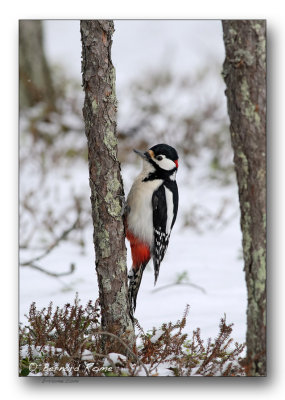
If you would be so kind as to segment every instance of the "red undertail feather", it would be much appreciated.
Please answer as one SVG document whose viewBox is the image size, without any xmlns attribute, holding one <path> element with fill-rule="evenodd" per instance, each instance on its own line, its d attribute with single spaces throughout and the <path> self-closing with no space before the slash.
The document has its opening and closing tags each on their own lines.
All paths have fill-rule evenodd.
<svg viewBox="0 0 285 400">
<path fill-rule="evenodd" d="M 132 255 L 133 267 L 135 270 L 141 267 L 139 266 L 148 262 L 150 258 L 150 250 L 148 245 L 141 241 L 137 238 L 128 230 L 126 232 L 126 236 L 129 241 L 130 241 L 131 251 Z"/>
</svg>

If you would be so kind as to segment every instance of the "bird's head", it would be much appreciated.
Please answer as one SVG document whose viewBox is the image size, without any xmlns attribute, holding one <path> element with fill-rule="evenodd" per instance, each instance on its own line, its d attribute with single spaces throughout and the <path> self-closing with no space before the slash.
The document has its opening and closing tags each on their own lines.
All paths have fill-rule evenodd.
<svg viewBox="0 0 285 400">
<path fill-rule="evenodd" d="M 145 152 L 134 150 L 134 152 L 140 156 L 144 161 L 144 166 L 145 171 L 153 174 L 154 173 L 158 178 L 174 177 L 178 168 L 178 155 L 176 150 L 172 147 L 166 144 L 157 144 Z"/>
</svg>

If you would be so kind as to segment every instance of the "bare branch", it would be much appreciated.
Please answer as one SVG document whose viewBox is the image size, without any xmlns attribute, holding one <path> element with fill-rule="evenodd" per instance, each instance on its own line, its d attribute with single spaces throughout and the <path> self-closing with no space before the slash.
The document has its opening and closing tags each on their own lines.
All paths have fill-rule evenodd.
<svg viewBox="0 0 285 400">
<path fill-rule="evenodd" d="M 110 355 L 106 355 L 98 353 L 92 352 L 93 355 L 98 357 L 105 358 L 108 360 L 112 367 L 114 371 L 118 376 L 119 374 L 119 373 L 117 368 L 114 362 L 113 361 L 109 356 Z"/>
<path fill-rule="evenodd" d="M 64 272 L 60 273 L 51 272 L 42 267 L 37 265 L 33 263 L 29 263 L 31 264 L 19 264 L 23 267 L 29 267 L 33 269 L 37 270 L 46 274 L 53 277 L 59 277 L 69 275 L 73 273 L 75 269 L 75 264 L 73 263 L 70 264 L 70 268 L 69 271 Z"/>
<path fill-rule="evenodd" d="M 45 257 L 46 256 L 57 246 L 58 246 L 61 241 L 65 240 L 69 233 L 75 229 L 76 229 L 80 218 L 79 214 L 75 221 L 69 228 L 62 232 L 62 233 L 42 254 L 25 262 L 19 264 L 22 266 L 28 266 L 32 267 L 33 264 L 34 266 L 34 262 L 38 261 Z M 41 269 L 38 267 L 36 267 L 36 269 Z"/>
<path fill-rule="evenodd" d="M 125 347 L 132 357 L 136 360 L 138 364 L 142 366 L 145 371 L 147 376 L 149 376 L 149 373 L 145 365 L 144 364 L 138 357 L 123 340 L 114 334 L 104 331 L 97 331 L 93 333 L 95 334 L 106 335 L 112 337 L 116 339 Z"/>
<path fill-rule="evenodd" d="M 153 293 L 178 285 L 190 286 L 200 290 L 201 291 L 205 294 L 206 294 L 206 290 L 202 287 L 198 285 L 191 283 L 176 282 L 174 283 L 165 285 L 161 287 L 153 289 L 152 292 Z"/>
</svg>

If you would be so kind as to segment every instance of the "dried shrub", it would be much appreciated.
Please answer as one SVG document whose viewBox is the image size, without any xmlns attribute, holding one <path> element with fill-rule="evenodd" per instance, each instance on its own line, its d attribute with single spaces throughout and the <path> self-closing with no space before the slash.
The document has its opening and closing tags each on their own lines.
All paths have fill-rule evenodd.
<svg viewBox="0 0 285 400">
<path fill-rule="evenodd" d="M 28 325 L 20 324 L 20 341 L 19 372 L 20 376 L 34 375 L 43 376 L 184 376 L 245 376 L 245 368 L 242 364 L 241 355 L 244 349 L 244 345 L 234 343 L 230 337 L 232 330 L 232 324 L 227 325 L 225 317 L 220 320 L 219 333 L 215 340 L 209 339 L 205 345 L 201 337 L 199 328 L 193 331 L 191 338 L 185 333 L 185 329 L 189 306 L 187 306 L 181 320 L 174 324 L 170 322 L 162 325 L 159 329 L 155 328 L 150 332 L 145 333 L 141 326 L 136 321 L 136 326 L 138 330 L 136 349 L 131 349 L 124 343 L 122 339 L 110 333 L 101 331 L 100 324 L 100 310 L 98 304 L 89 301 L 84 308 L 76 297 L 73 305 L 67 304 L 62 308 L 57 307 L 54 312 L 52 302 L 48 307 L 38 311 L 34 302 L 30 307 L 28 318 Z M 117 338 L 129 351 L 130 357 L 114 353 L 102 354 L 101 340 L 103 336 Z"/>
<path fill-rule="evenodd" d="M 239 355 L 243 352 L 245 345 L 234 343 L 234 350 L 231 347 L 233 341 L 230 337 L 233 324 L 227 325 L 225 317 L 221 319 L 219 327 L 219 333 L 216 340 L 208 339 L 206 346 L 201 338 L 199 327 L 193 332 L 191 340 L 187 339 L 188 335 L 183 333 L 189 308 L 188 305 L 182 319 L 175 324 L 170 323 L 162 325 L 161 330 L 161 334 L 156 342 L 153 339 L 158 331 L 154 329 L 151 335 L 140 333 L 143 340 L 143 346 L 140 352 L 143 361 L 150 364 L 150 372 L 157 371 L 162 364 L 169 363 L 168 369 L 172 371 L 175 376 L 191 376 L 195 375 L 212 376 L 240 376 L 245 375 L 244 370 L 240 363 Z"/>
</svg>

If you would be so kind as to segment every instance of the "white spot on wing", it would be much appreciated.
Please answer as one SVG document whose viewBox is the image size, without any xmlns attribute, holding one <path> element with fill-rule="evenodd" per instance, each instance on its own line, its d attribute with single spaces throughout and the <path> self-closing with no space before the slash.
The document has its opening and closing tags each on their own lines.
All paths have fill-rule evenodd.
<svg viewBox="0 0 285 400">
<path fill-rule="evenodd" d="M 170 176 L 170 180 L 175 181 L 176 179 L 176 172 L 178 171 L 174 171 Z"/>
<path fill-rule="evenodd" d="M 168 188 L 164 186 L 166 199 L 167 211 L 167 217 L 166 232 L 169 236 L 171 230 L 171 226 L 173 218 L 173 213 L 174 209 L 173 204 L 173 196 L 172 192 Z"/>
</svg>

